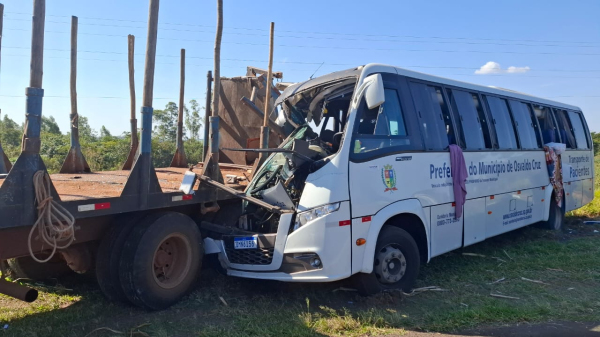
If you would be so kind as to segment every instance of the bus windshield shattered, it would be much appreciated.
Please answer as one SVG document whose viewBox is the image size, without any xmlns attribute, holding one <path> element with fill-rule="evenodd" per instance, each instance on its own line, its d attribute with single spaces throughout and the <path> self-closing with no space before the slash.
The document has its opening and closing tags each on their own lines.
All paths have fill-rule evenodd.
<svg viewBox="0 0 600 337">
<path fill-rule="evenodd" d="M 294 85 L 288 87 L 276 101 L 273 113 L 277 115 L 277 124 L 281 126 L 290 125 L 295 129 L 276 149 L 254 150 L 264 152 L 268 156 L 257 170 L 245 192 L 247 196 L 259 199 L 270 204 L 292 211 L 296 209 L 301 196 L 305 181 L 309 174 L 315 172 L 328 162 L 329 158 L 337 153 L 341 145 L 348 111 L 357 80 L 355 71 L 345 71 Z M 261 233 L 276 233 L 278 220 L 273 214 L 256 204 L 244 202 L 243 213 L 241 222 L 244 229 Z"/>
</svg>

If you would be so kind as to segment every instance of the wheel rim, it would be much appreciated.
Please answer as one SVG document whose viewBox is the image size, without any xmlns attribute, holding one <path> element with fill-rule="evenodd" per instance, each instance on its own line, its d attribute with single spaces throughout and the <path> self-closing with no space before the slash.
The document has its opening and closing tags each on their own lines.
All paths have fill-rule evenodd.
<svg viewBox="0 0 600 337">
<path fill-rule="evenodd" d="M 400 281 L 406 273 L 407 265 L 405 256 L 399 248 L 392 245 L 389 245 L 382 248 L 378 253 L 375 260 L 375 274 L 381 283 L 390 284 L 396 283 Z"/>
<path fill-rule="evenodd" d="M 153 274 L 155 282 L 162 288 L 169 289 L 176 287 L 183 281 L 188 274 L 191 268 L 192 252 L 191 245 L 188 239 L 181 234 L 175 233 L 164 239 L 157 248 L 154 254 L 153 263 Z"/>
</svg>

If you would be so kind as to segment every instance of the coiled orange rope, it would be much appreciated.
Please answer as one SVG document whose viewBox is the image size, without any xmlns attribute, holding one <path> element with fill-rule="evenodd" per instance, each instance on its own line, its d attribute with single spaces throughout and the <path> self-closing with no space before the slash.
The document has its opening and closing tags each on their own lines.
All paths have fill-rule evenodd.
<svg viewBox="0 0 600 337">
<path fill-rule="evenodd" d="M 51 195 L 51 187 L 49 175 L 44 171 L 38 171 L 34 174 L 33 181 L 35 190 L 38 214 L 38 217 L 29 234 L 28 242 L 28 246 L 31 257 L 36 261 L 40 263 L 44 263 L 50 261 L 53 257 L 58 249 L 64 249 L 70 246 L 75 239 L 74 232 L 74 226 L 75 220 L 71 213 L 55 201 Z M 40 239 L 46 244 L 52 246 L 52 253 L 45 259 L 38 259 L 35 255 L 32 248 L 32 240 L 35 232 L 38 234 L 34 239 Z"/>
</svg>

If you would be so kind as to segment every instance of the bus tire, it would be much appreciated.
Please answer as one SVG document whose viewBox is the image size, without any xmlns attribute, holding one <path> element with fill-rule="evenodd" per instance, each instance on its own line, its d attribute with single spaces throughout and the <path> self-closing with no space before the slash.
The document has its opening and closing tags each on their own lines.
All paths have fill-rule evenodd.
<svg viewBox="0 0 600 337">
<path fill-rule="evenodd" d="M 45 263 L 40 263 L 36 261 L 31 257 L 27 256 L 11 259 L 7 261 L 14 278 L 19 279 L 19 278 L 37 281 L 42 281 L 59 278 L 74 273 L 64 260 L 60 256 L 60 254 L 55 254 L 55 256 L 49 261 Z M 50 255 L 36 254 L 37 258 L 45 259 Z"/>
<path fill-rule="evenodd" d="M 407 232 L 401 228 L 390 226 L 384 226 L 380 232 L 375 250 L 374 265 L 373 270 L 370 274 L 362 273 L 357 274 L 354 278 L 356 287 L 361 295 L 371 295 L 383 291 L 397 289 L 407 292 L 412 290 L 420 269 L 420 255 L 418 245 L 412 236 Z"/>
<path fill-rule="evenodd" d="M 96 276 L 98 284 L 102 292 L 109 300 L 117 302 L 129 302 L 122 288 L 119 273 L 119 268 L 122 251 L 126 240 L 131 232 L 135 224 L 142 219 L 142 215 L 121 219 L 117 219 L 102 240 L 98 248 L 96 256 Z"/>
<path fill-rule="evenodd" d="M 550 199 L 550 205 L 549 216 L 547 221 L 542 221 L 540 224 L 542 228 L 550 230 L 560 230 L 564 221 L 565 215 L 563 207 L 559 207 L 555 201 L 554 194 Z M 562 201 L 564 203 L 564 197 Z"/>
<path fill-rule="evenodd" d="M 173 212 L 165 212 L 145 219 L 136 225 L 131 232 L 123 248 L 119 269 L 121 284 L 125 294 L 131 303 L 149 310 L 162 310 L 176 303 L 196 286 L 204 254 L 203 241 L 198 227 L 194 221 L 185 215 Z"/>
</svg>

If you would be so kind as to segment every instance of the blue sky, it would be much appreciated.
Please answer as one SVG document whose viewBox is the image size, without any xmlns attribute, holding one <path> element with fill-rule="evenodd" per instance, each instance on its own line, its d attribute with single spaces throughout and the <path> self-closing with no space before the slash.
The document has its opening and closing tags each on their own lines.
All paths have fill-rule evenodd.
<svg viewBox="0 0 600 337">
<path fill-rule="evenodd" d="M 316 76 L 370 62 L 384 63 L 464 81 L 507 88 L 576 105 L 582 108 L 592 131 L 600 131 L 600 1 L 400 1 L 258 1 L 224 0 L 224 29 L 222 55 L 222 76 L 243 76 L 247 65 L 266 67 L 268 54 L 268 28 L 271 21 L 275 22 L 275 70 L 284 72 L 284 81 L 295 82 L 307 79 L 318 69 Z M 71 14 L 79 17 L 79 50 L 78 89 L 80 114 L 88 117 L 93 128 L 97 130 L 104 124 L 114 135 L 128 130 L 129 110 L 127 63 L 127 33 L 136 35 L 136 81 L 139 103 L 141 99 L 148 0 L 106 0 L 99 2 L 75 0 L 47 0 L 44 88 L 46 95 L 43 114 L 56 117 L 62 132 L 68 131 L 69 99 L 69 35 Z M 179 86 L 179 50 L 184 47 L 187 53 L 186 100 L 197 99 L 204 103 L 206 72 L 211 69 L 216 15 L 216 1 L 162 0 L 160 9 L 154 108 L 162 108 L 169 101 L 177 101 Z M 24 89 L 28 84 L 29 73 L 32 0 L 0 0 L 5 6 L 4 28 L 0 82 L 0 110 L 18 122 L 23 122 L 25 109 Z"/>
</svg>

